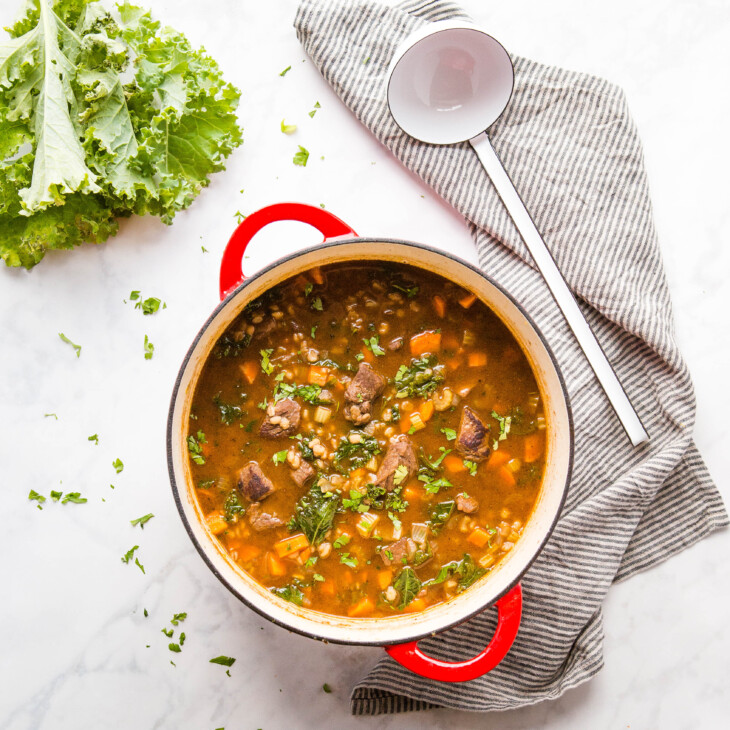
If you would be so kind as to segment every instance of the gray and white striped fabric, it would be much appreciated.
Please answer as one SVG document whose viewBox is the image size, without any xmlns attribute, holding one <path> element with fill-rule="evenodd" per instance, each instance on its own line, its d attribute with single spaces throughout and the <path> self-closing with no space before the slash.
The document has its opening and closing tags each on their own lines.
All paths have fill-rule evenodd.
<svg viewBox="0 0 730 730">
<path fill-rule="evenodd" d="M 353 714 L 397 712 L 441 706 L 476 711 L 503 710 L 555 697 L 589 678 L 602 668 L 602 600 L 612 582 L 654 565 L 729 523 L 722 501 L 691 438 L 696 406 L 689 374 L 675 342 L 670 300 L 654 228 L 641 147 L 622 91 L 604 80 L 515 57 L 516 84 L 512 101 L 489 136 L 651 435 L 651 442 L 639 450 L 632 449 L 470 145 L 443 147 L 421 144 L 401 133 L 389 114 L 384 93 L 385 75 L 394 50 L 407 35 L 429 21 L 465 16 L 455 4 L 441 0 L 403 3 L 393 6 L 367 0 L 302 0 L 294 24 L 303 47 L 342 100 L 388 149 L 463 214 L 472 232 L 483 269 L 525 305 L 555 351 L 567 383 L 575 421 L 576 461 L 567 501 L 554 534 L 524 579 L 524 619 L 515 645 L 504 661 L 491 674 L 464 684 L 444 684 L 414 676 L 386 657 L 352 690 Z M 452 661 L 468 658 L 488 642 L 494 627 L 494 611 L 489 611 L 420 645 L 432 655 Z"/>
</svg>

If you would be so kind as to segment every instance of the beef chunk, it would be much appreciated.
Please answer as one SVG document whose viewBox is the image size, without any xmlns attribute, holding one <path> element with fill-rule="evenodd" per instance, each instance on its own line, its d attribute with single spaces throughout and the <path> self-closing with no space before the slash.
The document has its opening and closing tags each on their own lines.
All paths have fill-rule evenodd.
<svg viewBox="0 0 730 730">
<path fill-rule="evenodd" d="M 380 554 L 383 561 L 386 566 L 394 565 L 403 566 L 412 560 L 416 553 L 417 547 L 412 538 L 408 537 L 404 537 L 389 545 L 382 547 Z"/>
<path fill-rule="evenodd" d="M 456 496 L 456 506 L 457 510 L 470 514 L 476 511 L 479 506 L 478 502 L 475 498 L 471 497 L 464 493 L 462 493 Z"/>
<path fill-rule="evenodd" d="M 295 470 L 291 471 L 291 476 L 298 486 L 303 487 L 315 474 L 315 469 L 306 461 L 302 459 L 299 467 Z"/>
<path fill-rule="evenodd" d="M 390 351 L 395 351 L 399 350 L 403 347 L 404 343 L 404 337 L 398 337 L 390 341 L 391 342 L 387 346 Z"/>
<path fill-rule="evenodd" d="M 255 329 L 252 339 L 255 340 L 267 339 L 277 327 L 277 322 L 270 316 L 265 316 L 263 321 L 254 325 Z"/>
<path fill-rule="evenodd" d="M 293 434 L 299 429 L 301 406 L 295 401 L 286 397 L 274 404 L 270 404 L 267 408 L 265 419 L 261 425 L 259 431 L 260 436 L 267 438 L 277 438 L 281 436 L 288 436 Z"/>
<path fill-rule="evenodd" d="M 417 461 L 414 448 L 407 436 L 401 435 L 390 444 L 376 476 L 376 485 L 385 488 L 389 493 L 397 486 L 404 485 L 414 476 L 417 470 Z M 407 470 L 407 475 L 397 480 L 399 484 L 395 484 L 395 473 L 399 466 L 405 466 Z"/>
<path fill-rule="evenodd" d="M 275 515 L 261 511 L 261 506 L 257 501 L 251 505 L 247 511 L 247 515 L 251 526 L 255 531 L 260 532 L 285 525 L 283 521 Z"/>
<path fill-rule="evenodd" d="M 386 379 L 372 369 L 368 363 L 361 362 L 356 374 L 349 384 L 345 392 L 345 398 L 346 404 L 343 410 L 344 417 L 355 425 L 362 425 L 368 423 L 372 417 L 372 409 L 374 400 L 383 392 L 386 384 Z"/>
<path fill-rule="evenodd" d="M 490 455 L 491 451 L 489 444 L 490 427 L 468 406 L 463 406 L 456 446 L 458 450 L 468 459 L 477 462 L 484 460 Z"/>
<path fill-rule="evenodd" d="M 238 487 L 242 494 L 251 502 L 258 502 L 271 494 L 275 489 L 273 483 L 265 476 L 257 462 L 251 461 L 238 471 L 237 478 Z"/>
</svg>

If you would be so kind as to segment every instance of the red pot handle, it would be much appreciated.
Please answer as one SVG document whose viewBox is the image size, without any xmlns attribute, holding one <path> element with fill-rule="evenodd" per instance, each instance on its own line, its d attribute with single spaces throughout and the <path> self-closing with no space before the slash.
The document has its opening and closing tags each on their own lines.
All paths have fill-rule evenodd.
<svg viewBox="0 0 730 730">
<path fill-rule="evenodd" d="M 243 256 L 246 248 L 255 234 L 270 223 L 287 220 L 298 221 L 312 225 L 324 235 L 323 243 L 332 238 L 345 235 L 357 235 L 353 229 L 333 214 L 321 208 L 299 203 L 280 203 L 265 207 L 246 217 L 238 226 L 232 235 L 223 253 L 220 272 L 220 296 L 222 300 L 245 279 L 242 270 Z"/>
<path fill-rule="evenodd" d="M 475 679 L 494 669 L 504 658 L 512 646 L 519 629 L 522 607 L 522 590 L 519 584 L 494 604 L 498 611 L 498 623 L 492 640 L 480 654 L 464 662 L 448 662 L 429 657 L 419 649 L 416 642 L 412 642 L 384 647 L 389 655 L 396 661 L 409 670 L 423 677 L 445 682 L 462 682 Z"/>
</svg>

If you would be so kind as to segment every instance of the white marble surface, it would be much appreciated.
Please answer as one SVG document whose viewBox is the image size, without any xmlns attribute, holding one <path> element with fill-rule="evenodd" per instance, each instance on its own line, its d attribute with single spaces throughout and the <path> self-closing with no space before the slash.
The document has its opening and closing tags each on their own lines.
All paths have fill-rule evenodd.
<svg viewBox="0 0 730 730">
<path fill-rule="evenodd" d="M 340 104 L 301 51 L 291 27 L 295 2 L 148 0 L 158 16 L 210 50 L 244 94 L 240 111 L 246 142 L 199 200 L 169 228 L 153 220 L 126 221 L 115 241 L 49 257 L 32 272 L 0 270 L 0 459 L 3 491 L 0 548 L 3 591 L 0 626 L 0 726 L 7 729 L 80 730 L 103 728 L 435 728 L 715 728 L 727 725 L 730 664 L 728 534 L 718 534 L 659 567 L 611 589 L 605 604 L 605 669 L 589 683 L 554 701 L 492 717 L 443 711 L 377 719 L 349 717 L 349 688 L 381 656 L 380 650 L 327 646 L 287 633 L 263 620 L 233 599 L 204 566 L 185 534 L 171 498 L 166 469 L 164 431 L 169 394 L 179 363 L 193 335 L 215 304 L 219 255 L 234 225 L 234 213 L 289 199 L 325 204 L 364 234 L 384 234 L 443 246 L 474 261 L 470 239 L 459 217 L 392 159 Z M 729 141 L 730 5 L 724 0 L 587 3 L 576 0 L 514 0 L 503 4 L 465 0 L 464 5 L 512 51 L 547 62 L 601 74 L 624 86 L 643 139 L 657 221 L 675 305 L 678 337 L 695 379 L 698 400 L 696 439 L 722 492 L 730 500 L 727 298 L 730 293 Z M 246 266 L 251 271 L 276 255 L 318 240 L 310 229 L 282 223 L 256 241 Z M 80 491 L 90 499 L 86 505 L 47 504 L 42 512 L 27 500 L 28 489 Z M 161 630 L 178 611 L 188 611 L 184 652 L 172 656 Z M 122 301 L 133 288 L 165 299 L 168 309 L 146 318 Z M 221 653 L 238 658 L 229 678 L 207 659 Z M 313 153 L 305 170 L 290 163 L 298 143 Z M 146 575 L 119 557 L 136 543 Z M 156 515 L 143 531 L 130 526 L 129 520 L 151 511 Z M 1 0 L 0 23 L 14 17 L 16 0 Z M 80 359 L 56 335 L 62 331 L 84 347 Z M 281 117 L 301 125 L 293 138 L 279 133 Z M 156 345 L 154 360 L 143 360 L 144 334 Z M 306 115 L 316 100 L 323 106 L 313 120 Z M 110 464 L 121 457 L 125 470 L 118 476 Z M 86 440 L 98 432 L 99 446 Z"/>
</svg>

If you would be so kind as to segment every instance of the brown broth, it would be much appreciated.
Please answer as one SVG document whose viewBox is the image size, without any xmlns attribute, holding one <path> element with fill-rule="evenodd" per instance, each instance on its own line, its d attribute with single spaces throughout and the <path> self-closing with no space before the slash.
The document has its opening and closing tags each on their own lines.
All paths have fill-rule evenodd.
<svg viewBox="0 0 730 730">
<path fill-rule="evenodd" d="M 333 264 L 286 281 L 246 307 L 224 334 L 206 363 L 194 393 L 190 425 L 191 468 L 196 484 L 195 492 L 209 528 L 238 566 L 283 598 L 328 614 L 372 617 L 422 610 L 451 598 L 494 568 L 519 538 L 535 504 L 543 478 L 546 420 L 533 372 L 513 336 L 495 314 L 479 300 L 468 303 L 469 293 L 438 275 L 401 264 Z M 331 525 L 316 535 L 312 546 L 303 536 L 291 544 L 300 549 L 284 552 L 286 539 L 304 534 L 301 525 L 257 531 L 251 527 L 251 506 L 238 489 L 236 472 L 251 460 L 256 462 L 277 489 L 260 503 L 260 510 L 288 522 L 302 496 L 323 486 L 339 505 Z M 295 397 L 302 407 L 297 435 L 318 438 L 326 454 L 311 461 L 318 475 L 303 487 L 292 480 L 293 463 L 314 455 L 295 437 L 261 438 L 257 432 L 277 389 L 307 384 L 310 372 L 335 396 L 326 423 L 313 422 L 318 406 L 307 403 L 319 386 L 299 391 Z M 391 498 L 368 489 L 392 437 L 405 433 L 419 455 L 420 474 L 397 486 Z M 357 428 L 343 417 L 343 392 L 363 359 L 389 381 L 382 395 L 374 402 L 372 422 Z M 474 410 L 490 427 L 490 456 L 480 463 L 465 463 L 454 441 L 464 405 Z M 444 377 L 431 393 L 395 397 L 404 384 L 398 370 L 420 360 L 422 367 Z M 336 461 L 333 456 L 350 434 L 380 451 L 373 455 L 358 445 L 367 464 L 348 473 L 348 460 Z M 464 493 L 477 500 L 478 508 L 469 515 L 455 508 L 441 529 L 431 521 L 433 507 Z M 416 530 L 418 553 L 387 567 L 381 553 L 400 537 L 412 536 L 413 523 L 427 526 Z M 431 366 L 410 350 L 410 337 L 427 331 Z M 415 431 L 410 416 L 417 408 L 425 427 Z M 452 406 L 430 413 L 430 403 L 442 408 L 449 400 L 443 389 L 452 391 Z M 445 452 L 451 449 L 436 469 L 423 469 L 424 459 L 432 464 Z M 389 344 L 403 337 L 403 347 L 391 350 Z M 356 525 L 377 515 L 373 527 Z M 398 404 L 400 422 L 393 421 L 393 407 Z M 260 351 L 271 350 L 267 364 Z M 390 498 L 389 508 L 376 508 Z"/>
</svg>

